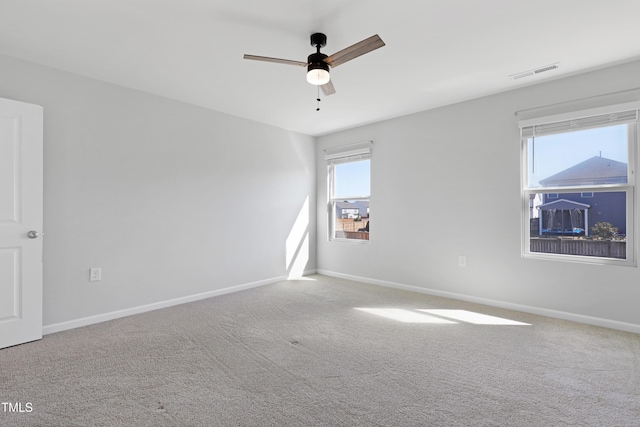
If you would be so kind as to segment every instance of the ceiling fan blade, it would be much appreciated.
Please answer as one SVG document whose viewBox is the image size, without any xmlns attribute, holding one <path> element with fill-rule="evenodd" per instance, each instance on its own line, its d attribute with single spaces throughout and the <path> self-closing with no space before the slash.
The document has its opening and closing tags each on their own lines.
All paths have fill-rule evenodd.
<svg viewBox="0 0 640 427">
<path fill-rule="evenodd" d="M 331 79 L 329 82 L 323 85 L 321 85 L 321 88 L 325 96 L 328 96 L 333 94 L 336 92 L 332 82 Z"/>
<path fill-rule="evenodd" d="M 377 34 L 340 51 L 324 59 L 324 61 L 332 67 L 335 67 L 364 54 L 368 53 L 386 45 Z"/>
<path fill-rule="evenodd" d="M 251 55 L 246 54 L 242 57 L 245 59 L 263 61 L 268 62 L 279 63 L 298 66 L 306 67 L 309 63 L 305 62 L 290 60 L 275 58 L 261 56 Z"/>
</svg>

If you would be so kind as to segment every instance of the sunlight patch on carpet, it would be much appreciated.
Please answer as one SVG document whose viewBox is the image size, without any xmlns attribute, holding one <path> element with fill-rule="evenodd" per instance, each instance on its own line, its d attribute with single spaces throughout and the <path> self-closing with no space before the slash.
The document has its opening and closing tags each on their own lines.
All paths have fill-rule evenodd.
<svg viewBox="0 0 640 427">
<path fill-rule="evenodd" d="M 530 324 L 493 316 L 483 314 L 464 310 L 442 309 L 419 309 L 418 311 L 434 315 L 465 322 L 480 325 L 502 325 L 525 326 L 531 326 Z"/>
<path fill-rule="evenodd" d="M 530 324 L 503 318 L 483 314 L 465 310 L 443 309 L 420 309 L 412 310 L 393 308 L 356 308 L 354 309 L 393 320 L 406 323 L 445 324 L 457 324 L 461 322 L 479 325 L 495 325 L 518 326 L 531 326 Z"/>
<path fill-rule="evenodd" d="M 401 322 L 406 323 L 418 323 L 455 324 L 456 322 L 444 319 L 440 317 L 436 317 L 410 310 L 390 308 L 357 308 L 355 309 L 365 312 Z"/>
</svg>

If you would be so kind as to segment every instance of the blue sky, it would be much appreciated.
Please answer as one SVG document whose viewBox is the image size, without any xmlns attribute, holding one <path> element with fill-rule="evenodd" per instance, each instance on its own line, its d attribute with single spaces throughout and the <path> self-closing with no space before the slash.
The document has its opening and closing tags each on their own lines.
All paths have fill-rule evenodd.
<svg viewBox="0 0 640 427">
<path fill-rule="evenodd" d="M 349 197 L 370 196 L 370 160 L 359 161 L 339 164 L 335 165 L 335 196 L 339 198 L 344 198 L 345 200 Z"/>
<path fill-rule="evenodd" d="M 539 181 L 595 156 L 600 156 L 628 164 L 628 125 L 618 125 L 539 137 L 535 137 L 535 155 L 533 155 L 533 148 L 532 139 L 528 139 L 528 155 L 529 187 L 537 187 Z"/>
</svg>

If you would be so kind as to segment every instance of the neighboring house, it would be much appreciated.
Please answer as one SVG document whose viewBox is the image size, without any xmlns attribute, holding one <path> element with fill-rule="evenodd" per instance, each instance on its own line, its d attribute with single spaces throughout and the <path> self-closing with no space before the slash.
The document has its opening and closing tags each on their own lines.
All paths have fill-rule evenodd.
<svg viewBox="0 0 640 427">
<path fill-rule="evenodd" d="M 336 218 L 357 218 L 360 214 L 360 208 L 355 204 L 351 202 L 344 201 L 344 202 L 335 202 L 336 210 Z"/>
<path fill-rule="evenodd" d="M 369 217 L 369 201 L 356 201 L 352 202 L 344 201 L 342 202 L 336 202 L 336 218 L 357 218 L 358 216 L 363 217 Z"/>
<path fill-rule="evenodd" d="M 363 200 L 359 201 L 354 201 L 353 204 L 357 206 L 358 206 L 360 216 L 363 217 L 369 217 L 369 201 L 366 201 Z"/>
<path fill-rule="evenodd" d="M 627 164 L 598 156 L 593 157 L 540 181 L 540 184 L 545 187 L 567 186 L 577 184 L 586 185 L 591 184 L 598 185 L 602 184 L 627 183 Z"/>
<path fill-rule="evenodd" d="M 580 193 L 550 193 L 544 194 L 542 204 L 536 208 L 540 210 L 539 219 L 539 235 L 588 235 L 591 229 L 596 223 L 606 221 L 618 228 L 619 234 L 626 234 L 626 195 L 621 192 L 584 192 Z M 558 173 L 540 181 L 541 187 L 561 187 L 576 184 L 596 185 L 627 182 L 627 164 L 606 158 L 595 156 Z"/>
</svg>

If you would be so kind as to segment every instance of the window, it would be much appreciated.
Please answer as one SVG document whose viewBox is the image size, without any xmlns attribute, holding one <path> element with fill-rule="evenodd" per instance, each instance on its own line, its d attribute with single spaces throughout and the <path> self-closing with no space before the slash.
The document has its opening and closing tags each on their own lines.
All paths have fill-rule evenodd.
<svg viewBox="0 0 640 427">
<path fill-rule="evenodd" d="M 370 214 L 369 210 L 370 188 L 370 142 L 364 142 L 334 149 L 327 151 L 326 156 L 328 171 L 328 198 L 329 240 L 369 241 L 369 228 Z"/>
<path fill-rule="evenodd" d="M 529 257 L 570 260 L 593 263 L 635 265 L 633 234 L 635 213 L 634 209 L 635 185 L 635 156 L 637 141 L 637 105 L 628 104 L 566 115 L 521 121 L 523 202 L 523 255 Z"/>
</svg>

